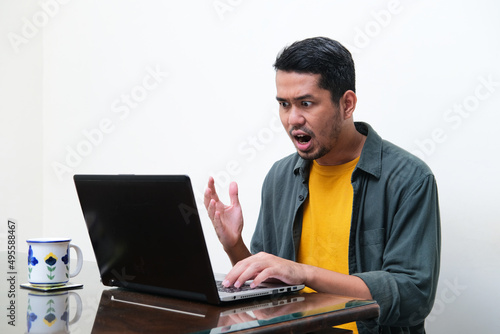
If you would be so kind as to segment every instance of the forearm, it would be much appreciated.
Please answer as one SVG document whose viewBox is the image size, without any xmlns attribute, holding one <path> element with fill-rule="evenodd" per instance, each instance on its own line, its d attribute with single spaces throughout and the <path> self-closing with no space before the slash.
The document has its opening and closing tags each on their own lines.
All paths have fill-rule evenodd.
<svg viewBox="0 0 500 334">
<path fill-rule="evenodd" d="M 366 299 L 372 299 L 372 296 L 367 286 L 361 278 L 355 276 L 347 275 L 321 268 L 302 264 L 305 274 L 305 284 L 309 287 L 319 292 L 324 292 Z"/>
<path fill-rule="evenodd" d="M 233 266 L 240 261 L 252 255 L 251 254 L 251 253 L 246 246 L 243 241 L 241 237 L 236 244 L 233 247 L 229 248 L 224 247 L 224 249 L 228 256 Z"/>
</svg>

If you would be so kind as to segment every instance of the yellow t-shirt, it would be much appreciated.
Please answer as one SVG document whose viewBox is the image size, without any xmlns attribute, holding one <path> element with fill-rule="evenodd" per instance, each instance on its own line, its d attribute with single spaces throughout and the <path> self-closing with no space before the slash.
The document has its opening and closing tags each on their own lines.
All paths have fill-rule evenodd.
<svg viewBox="0 0 500 334">
<path fill-rule="evenodd" d="M 309 181 L 309 195 L 304 207 L 302 232 L 298 255 L 298 262 L 323 268 L 345 274 L 349 274 L 348 263 L 348 253 L 352 211 L 353 197 L 353 189 L 351 183 L 351 176 L 359 158 L 345 164 L 333 166 L 323 166 L 314 161 L 311 166 Z M 353 322 L 339 327 L 352 330 L 354 334 L 358 333 L 356 323 Z M 310 292 L 315 290 L 305 288 Z"/>
</svg>

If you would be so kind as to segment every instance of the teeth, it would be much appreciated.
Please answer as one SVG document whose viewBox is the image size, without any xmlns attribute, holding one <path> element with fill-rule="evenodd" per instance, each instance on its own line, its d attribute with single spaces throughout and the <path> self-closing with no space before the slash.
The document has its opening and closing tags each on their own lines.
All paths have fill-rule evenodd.
<svg viewBox="0 0 500 334">
<path fill-rule="evenodd" d="M 309 141 L 309 139 L 310 137 L 306 135 L 296 135 L 296 137 L 297 141 L 301 143 L 305 143 L 305 142 Z"/>
</svg>

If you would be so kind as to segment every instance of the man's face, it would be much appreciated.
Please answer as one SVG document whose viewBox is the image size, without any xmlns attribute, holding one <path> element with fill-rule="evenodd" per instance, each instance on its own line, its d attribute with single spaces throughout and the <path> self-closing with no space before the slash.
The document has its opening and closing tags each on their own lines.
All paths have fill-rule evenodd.
<svg viewBox="0 0 500 334">
<path fill-rule="evenodd" d="M 330 92 L 318 86 L 320 74 L 309 74 L 293 72 L 287 72 L 278 70 L 276 75 L 277 99 L 280 105 L 279 112 L 281 121 L 301 157 L 308 160 L 316 160 L 321 164 L 327 164 L 328 155 L 334 148 L 338 140 L 343 124 L 343 118 L 339 109 L 332 101 Z M 325 161 L 322 163 L 322 156 Z"/>
</svg>

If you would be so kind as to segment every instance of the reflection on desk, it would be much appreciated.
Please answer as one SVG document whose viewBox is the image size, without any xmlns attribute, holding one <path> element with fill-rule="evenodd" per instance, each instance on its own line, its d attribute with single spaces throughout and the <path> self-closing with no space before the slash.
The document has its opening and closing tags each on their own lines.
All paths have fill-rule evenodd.
<svg viewBox="0 0 500 334">
<path fill-rule="evenodd" d="M 215 306 L 194 302 L 151 295 L 118 289 L 103 290 L 92 332 L 97 333 L 114 331 L 121 332 L 141 332 L 210 333 L 225 333 L 246 330 L 253 332 L 270 330 L 274 333 L 280 330 L 288 332 L 292 329 L 298 332 L 302 329 L 313 330 L 324 326 L 320 323 L 315 324 L 318 317 L 330 315 L 330 325 L 336 325 L 345 322 L 343 319 L 350 314 L 349 321 L 356 320 L 350 310 L 355 308 L 359 310 L 366 308 L 366 314 L 358 313 L 359 318 L 375 317 L 378 313 L 378 307 L 374 301 L 352 300 L 348 298 L 325 294 L 315 294 L 299 293 L 230 304 L 223 306 Z M 338 313 L 337 322 L 331 317 L 332 313 Z"/>
<path fill-rule="evenodd" d="M 8 325 L 4 321 L 0 327 L 0 332 L 30 333 L 35 332 L 50 333 L 56 329 L 60 332 L 71 332 L 72 334 L 113 332 L 132 333 L 140 332 L 155 333 L 224 333 L 239 330 L 243 333 L 301 333 L 319 330 L 352 321 L 372 319 L 378 317 L 379 307 L 374 301 L 360 301 L 352 298 L 320 293 L 298 293 L 277 297 L 265 297 L 255 300 L 230 303 L 219 306 L 113 288 L 108 289 L 101 284 L 96 262 L 85 261 L 81 272 L 71 283 L 83 283 L 83 288 L 59 293 L 36 293 L 31 290 L 20 288 L 20 284 L 27 282 L 27 266 L 24 265 L 27 254 L 20 253 L 18 257 L 17 273 L 13 276 L 15 283 L 15 298 L 8 297 L 8 293 L 0 295 L 0 302 L 3 308 L 15 307 L 14 326 Z M 0 266 L 6 267 L 6 252 L 0 252 Z M 0 291 L 6 291 L 7 280 L 1 280 Z"/>
<path fill-rule="evenodd" d="M 45 292 L 33 292 L 28 292 L 28 303 L 26 317 L 28 333 L 69 333 L 71 325 L 75 324 L 80 319 L 82 312 L 82 302 L 78 293 L 71 291 Z M 76 304 L 76 311 L 73 317 L 71 318 L 69 306 L 70 301 L 70 297 L 74 297 Z"/>
</svg>

